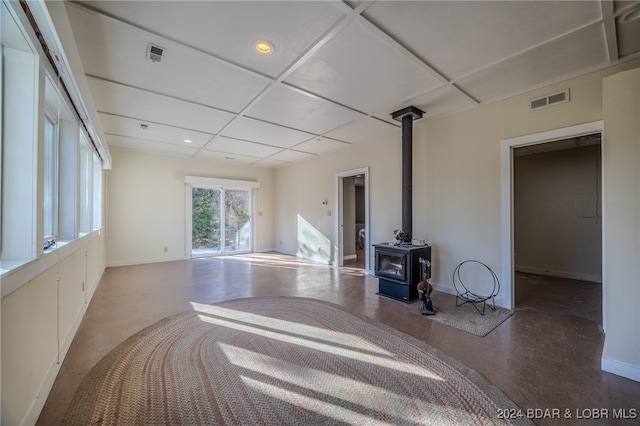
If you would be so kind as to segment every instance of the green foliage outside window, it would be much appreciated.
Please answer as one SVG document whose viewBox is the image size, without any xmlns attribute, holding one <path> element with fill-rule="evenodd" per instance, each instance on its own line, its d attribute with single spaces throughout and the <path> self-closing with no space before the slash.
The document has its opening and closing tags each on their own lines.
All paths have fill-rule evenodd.
<svg viewBox="0 0 640 426">
<path fill-rule="evenodd" d="M 192 199 L 192 245 L 194 249 L 220 247 L 220 190 L 215 189 L 193 188 Z"/>
<path fill-rule="evenodd" d="M 221 249 L 221 189 L 192 188 L 192 249 Z M 225 246 L 236 247 L 242 245 L 240 230 L 250 221 L 249 208 L 249 202 L 250 192 L 245 190 L 224 190 L 225 204 Z"/>
</svg>

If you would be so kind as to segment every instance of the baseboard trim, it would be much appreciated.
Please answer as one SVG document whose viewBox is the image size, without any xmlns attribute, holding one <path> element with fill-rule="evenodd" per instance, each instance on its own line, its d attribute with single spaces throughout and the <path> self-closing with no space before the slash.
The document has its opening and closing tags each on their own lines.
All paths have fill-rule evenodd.
<svg viewBox="0 0 640 426">
<path fill-rule="evenodd" d="M 516 265 L 514 268 L 515 271 L 540 275 L 571 279 L 590 282 L 602 284 L 602 277 L 599 275 L 587 274 L 572 272 L 551 270 L 533 267 L 522 266 Z"/>
<path fill-rule="evenodd" d="M 448 294 L 452 295 L 456 295 L 457 294 L 455 289 L 449 286 L 440 284 L 432 284 L 434 290 L 439 292 Z"/>
<path fill-rule="evenodd" d="M 262 253 L 275 252 L 279 251 L 274 248 L 264 248 L 262 249 L 258 249 L 253 252 L 257 253 Z"/>
<path fill-rule="evenodd" d="M 611 359 L 603 357 L 601 359 L 601 368 L 602 370 L 619 376 L 624 377 L 637 382 L 640 382 L 640 366 L 631 365 L 626 363 Z"/>
<path fill-rule="evenodd" d="M 170 257 L 172 258 L 148 259 L 137 260 L 131 261 L 127 261 L 111 262 L 107 263 L 106 267 L 111 267 L 128 266 L 137 265 L 166 262 L 187 260 L 189 260 L 183 257 Z"/>
<path fill-rule="evenodd" d="M 357 255 L 355 254 L 351 255 L 347 255 L 343 256 L 343 260 L 348 260 L 357 259 Z"/>
</svg>

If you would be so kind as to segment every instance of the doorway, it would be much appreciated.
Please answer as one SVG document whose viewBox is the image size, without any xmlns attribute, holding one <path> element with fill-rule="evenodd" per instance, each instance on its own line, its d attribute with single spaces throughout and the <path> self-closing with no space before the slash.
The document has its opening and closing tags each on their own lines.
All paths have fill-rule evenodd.
<svg viewBox="0 0 640 426">
<path fill-rule="evenodd" d="M 588 319 L 600 325 L 602 321 L 602 258 L 601 145 L 601 134 L 595 134 L 582 136 L 513 149 L 514 162 L 513 193 L 515 295 L 515 307 L 524 307 L 536 301 L 543 306 L 560 309 L 565 313 Z"/>
<path fill-rule="evenodd" d="M 186 258 L 193 258 L 226 254 L 247 253 L 253 251 L 255 230 L 254 222 L 255 192 L 258 186 L 256 182 L 233 181 L 217 179 L 197 178 L 187 177 L 186 194 L 187 231 L 186 236 Z"/>
<path fill-rule="evenodd" d="M 543 150 L 548 147 L 552 149 L 552 145 L 542 145 L 547 143 L 566 144 L 574 143 L 579 139 L 602 133 L 603 122 L 599 121 L 525 136 L 502 141 L 502 268 L 503 294 L 499 304 L 504 307 L 512 309 L 515 305 L 515 280 L 516 260 L 514 204 L 514 169 L 515 165 L 514 156 L 518 154 L 520 148 L 526 148 L 532 151 Z M 579 195 L 569 202 L 573 202 L 573 214 L 577 216 L 593 216 L 597 213 L 587 205 L 592 205 L 592 194 Z M 600 268 L 604 268 L 603 262 L 602 243 L 600 239 L 600 247 L 599 258 Z M 602 217 L 597 217 L 598 222 L 602 223 Z M 603 290 L 606 283 L 602 282 Z"/>
<path fill-rule="evenodd" d="M 337 209 L 335 229 L 334 263 L 338 266 L 348 266 L 368 270 L 370 253 L 369 246 L 369 212 L 368 167 L 341 172 L 336 174 L 336 203 Z"/>
</svg>

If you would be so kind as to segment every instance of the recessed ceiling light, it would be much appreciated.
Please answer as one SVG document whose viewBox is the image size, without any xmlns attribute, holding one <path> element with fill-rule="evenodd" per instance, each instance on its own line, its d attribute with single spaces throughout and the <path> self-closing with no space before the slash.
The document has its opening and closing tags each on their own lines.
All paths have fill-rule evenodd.
<svg viewBox="0 0 640 426">
<path fill-rule="evenodd" d="M 640 18 L 640 6 L 635 6 L 637 7 L 634 7 L 629 11 L 624 14 L 619 18 L 619 22 L 625 24 L 630 23 L 636 21 Z"/>
<path fill-rule="evenodd" d="M 273 44 L 265 40 L 260 40 L 255 43 L 255 49 L 258 53 L 263 54 L 268 54 L 272 53 L 274 49 Z"/>
<path fill-rule="evenodd" d="M 184 142 L 187 143 L 192 143 L 192 140 L 188 139 L 184 139 Z"/>
</svg>

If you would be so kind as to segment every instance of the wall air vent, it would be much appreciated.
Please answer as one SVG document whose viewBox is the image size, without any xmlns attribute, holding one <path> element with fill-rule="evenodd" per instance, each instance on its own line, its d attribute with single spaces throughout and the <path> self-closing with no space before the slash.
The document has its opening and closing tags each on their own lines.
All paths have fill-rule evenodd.
<svg viewBox="0 0 640 426">
<path fill-rule="evenodd" d="M 529 108 L 531 111 L 539 109 L 558 104 L 565 103 L 570 101 L 569 89 L 565 89 L 565 90 L 538 98 L 532 99 L 529 102 Z"/>
<path fill-rule="evenodd" d="M 162 58 L 165 48 L 152 44 L 153 43 L 148 43 L 147 48 L 147 53 L 146 57 L 152 61 L 153 62 L 160 62 Z"/>
</svg>

